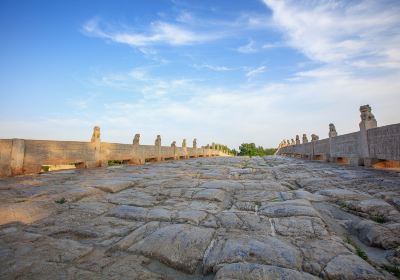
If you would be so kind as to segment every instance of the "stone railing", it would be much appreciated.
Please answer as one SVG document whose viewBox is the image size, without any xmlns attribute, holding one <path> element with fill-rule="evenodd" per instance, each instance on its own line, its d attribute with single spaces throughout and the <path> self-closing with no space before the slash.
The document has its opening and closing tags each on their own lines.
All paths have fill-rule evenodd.
<svg viewBox="0 0 400 280">
<path fill-rule="evenodd" d="M 92 137 L 91 142 L 63 141 L 34 140 L 16 139 L 0 139 L 0 177 L 19 175 L 24 174 L 39 173 L 45 165 L 74 165 L 78 168 L 85 168 L 107 166 L 109 161 L 118 161 L 131 164 L 143 164 L 148 161 L 160 161 L 172 159 L 184 159 L 200 157 L 226 156 L 226 152 L 214 145 L 198 148 L 196 139 L 193 139 L 193 147 L 187 147 L 185 138 L 182 143 L 182 147 L 177 147 L 175 141 L 169 146 L 161 146 L 161 137 L 158 135 L 155 141 L 155 145 L 143 145 L 139 144 L 140 135 L 136 134 L 132 144 L 128 144 L 108 143 L 100 141 L 100 128 L 95 126 Z"/>
<path fill-rule="evenodd" d="M 382 167 L 400 167 L 400 123 L 381 127 L 377 127 L 377 122 L 368 104 L 360 107 L 361 116 L 360 131 L 348 134 L 338 136 L 334 124 L 329 124 L 329 138 L 320 140 L 314 133 L 310 142 L 308 142 L 307 136 L 303 133 L 303 143 L 300 143 L 300 138 L 297 134 L 296 140 L 283 140 L 278 147 L 276 154 L 307 159 L 320 160 L 347 164 L 368 166 L 381 165 L 385 163 Z"/>
</svg>

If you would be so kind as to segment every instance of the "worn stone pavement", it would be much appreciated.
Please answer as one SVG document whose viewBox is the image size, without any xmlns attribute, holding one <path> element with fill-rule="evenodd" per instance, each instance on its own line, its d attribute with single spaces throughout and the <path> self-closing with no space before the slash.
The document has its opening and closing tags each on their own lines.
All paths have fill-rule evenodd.
<svg viewBox="0 0 400 280">
<path fill-rule="evenodd" d="M 0 279 L 320 279 L 396 279 L 392 273 L 400 264 L 400 173 L 275 157 L 255 158 L 231 157 L 227 158 L 205 158 L 149 164 L 142 166 L 124 166 L 87 170 L 76 170 L 0 179 Z"/>
</svg>

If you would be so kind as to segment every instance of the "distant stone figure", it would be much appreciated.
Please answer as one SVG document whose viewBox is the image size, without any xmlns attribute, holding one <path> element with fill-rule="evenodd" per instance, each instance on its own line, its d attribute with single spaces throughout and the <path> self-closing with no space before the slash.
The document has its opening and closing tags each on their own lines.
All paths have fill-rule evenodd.
<svg viewBox="0 0 400 280">
<path fill-rule="evenodd" d="M 159 135 L 157 135 L 157 137 L 155 141 L 155 146 L 161 146 L 161 136 Z"/>
<path fill-rule="evenodd" d="M 96 126 L 95 126 L 93 130 L 92 139 L 91 137 L 91 142 L 99 142 L 100 140 L 100 127 Z"/>
<path fill-rule="evenodd" d="M 311 141 L 318 141 L 319 140 L 319 136 L 315 135 L 317 134 L 312 134 L 311 137 Z"/>
<path fill-rule="evenodd" d="M 306 134 L 303 134 L 302 138 L 302 142 L 304 143 L 308 143 L 308 139 Z"/>
<path fill-rule="evenodd" d="M 295 142 L 293 138 L 291 140 L 291 145 L 295 145 Z"/>
<path fill-rule="evenodd" d="M 332 138 L 330 137 L 335 137 L 337 136 L 337 132 L 334 124 L 332 123 L 330 123 L 329 126 L 329 137 Z"/>
<path fill-rule="evenodd" d="M 362 125 L 364 125 L 366 129 L 374 128 L 377 127 L 377 122 L 374 116 L 371 111 L 371 107 L 368 105 L 362 105 L 364 106 L 360 106 L 360 110 L 361 114 L 360 116 L 361 118 L 360 129 Z"/>
<path fill-rule="evenodd" d="M 187 139 L 183 139 L 182 144 L 182 148 L 186 148 L 187 147 L 186 140 Z"/>
<path fill-rule="evenodd" d="M 290 144 L 290 140 L 288 139 L 286 140 L 288 147 Z"/>
<path fill-rule="evenodd" d="M 171 147 L 175 148 L 176 146 L 176 141 L 174 141 L 171 143 Z"/>
<path fill-rule="evenodd" d="M 197 140 L 195 137 L 193 140 L 193 148 L 197 148 Z"/>
<path fill-rule="evenodd" d="M 299 135 L 296 135 L 296 139 L 295 142 L 296 140 L 296 145 L 300 144 L 300 140 Z"/>
<path fill-rule="evenodd" d="M 133 145 L 139 145 L 140 138 L 140 134 L 135 134 L 133 141 Z"/>
</svg>

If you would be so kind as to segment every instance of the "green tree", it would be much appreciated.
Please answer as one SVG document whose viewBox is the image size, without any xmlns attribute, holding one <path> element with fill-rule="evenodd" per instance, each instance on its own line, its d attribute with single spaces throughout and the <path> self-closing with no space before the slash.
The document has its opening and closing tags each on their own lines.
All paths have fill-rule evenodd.
<svg viewBox="0 0 400 280">
<path fill-rule="evenodd" d="M 249 157 L 256 156 L 261 156 L 272 155 L 275 153 L 276 149 L 272 148 L 265 149 L 261 146 L 256 146 L 255 143 L 242 143 L 239 147 L 239 155 L 244 156 L 251 156 Z"/>
</svg>

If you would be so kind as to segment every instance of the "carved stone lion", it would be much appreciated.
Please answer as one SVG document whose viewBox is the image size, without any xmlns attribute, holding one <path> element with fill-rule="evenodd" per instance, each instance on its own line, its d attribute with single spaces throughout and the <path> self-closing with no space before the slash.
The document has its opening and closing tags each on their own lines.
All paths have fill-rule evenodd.
<svg viewBox="0 0 400 280">
<path fill-rule="evenodd" d="M 157 137 L 155 141 L 155 145 L 157 146 L 161 146 L 161 136 L 159 135 L 157 135 Z"/>
<path fill-rule="evenodd" d="M 96 126 L 95 126 L 93 130 L 92 139 L 91 137 L 91 142 L 95 142 L 100 141 L 100 127 Z"/>
<path fill-rule="evenodd" d="M 135 134 L 133 141 L 133 145 L 139 145 L 140 138 L 140 134 Z"/>
</svg>

